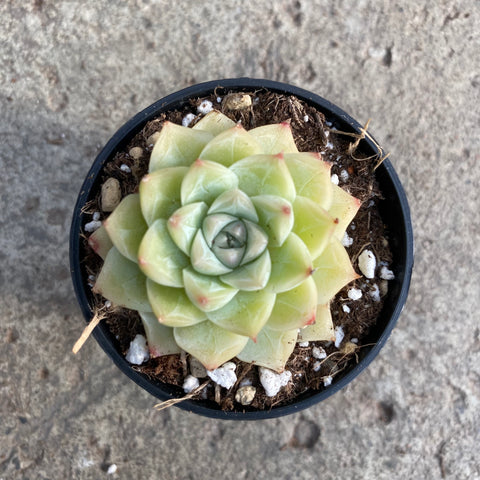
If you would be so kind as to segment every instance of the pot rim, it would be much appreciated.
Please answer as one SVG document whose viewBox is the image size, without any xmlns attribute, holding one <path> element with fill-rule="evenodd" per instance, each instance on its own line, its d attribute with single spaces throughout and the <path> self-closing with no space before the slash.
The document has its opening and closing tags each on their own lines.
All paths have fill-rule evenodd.
<svg viewBox="0 0 480 480">
<path fill-rule="evenodd" d="M 181 107 L 188 103 L 189 99 L 207 96 L 218 88 L 226 90 L 239 91 L 265 89 L 273 92 L 293 95 L 324 113 L 328 120 L 343 125 L 340 129 L 360 133 L 363 126 L 341 109 L 327 100 L 311 92 L 289 84 L 264 79 L 242 78 L 231 78 L 200 83 L 183 89 L 166 96 L 146 108 L 126 122 L 111 138 L 97 156 L 88 173 L 80 190 L 74 210 L 70 232 L 70 267 L 75 293 L 83 314 L 85 321 L 89 322 L 93 314 L 88 301 L 87 289 L 80 265 L 80 234 L 84 216 L 81 211 L 105 163 L 111 159 L 115 152 L 125 147 L 134 135 L 140 131 L 144 124 L 163 112 Z M 181 409 L 212 418 L 236 420 L 254 420 L 274 418 L 297 412 L 323 401 L 343 388 L 361 373 L 378 354 L 390 335 L 406 302 L 412 273 L 414 252 L 413 233 L 408 202 L 404 189 L 390 161 L 386 158 L 377 170 L 377 174 L 383 178 L 379 183 L 386 182 L 390 196 L 388 202 L 395 203 L 396 211 L 395 228 L 399 228 L 400 261 L 398 265 L 399 269 L 395 281 L 398 287 L 389 307 L 389 317 L 375 344 L 362 350 L 363 357 L 354 367 L 324 390 L 308 392 L 295 399 L 293 403 L 266 410 L 224 411 L 219 409 L 211 402 L 186 400 L 175 405 Z M 178 391 L 178 387 L 148 380 L 143 374 L 136 372 L 115 347 L 106 325 L 102 324 L 94 329 L 93 336 L 105 352 L 123 373 L 145 390 L 162 401 L 176 398 L 174 391 Z M 378 149 L 373 138 L 365 138 L 360 143 L 362 150 L 377 153 Z"/>
</svg>

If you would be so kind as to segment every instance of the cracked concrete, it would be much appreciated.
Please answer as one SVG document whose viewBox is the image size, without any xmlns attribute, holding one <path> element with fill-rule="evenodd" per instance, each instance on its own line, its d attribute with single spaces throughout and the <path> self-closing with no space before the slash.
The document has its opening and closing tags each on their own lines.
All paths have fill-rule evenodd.
<svg viewBox="0 0 480 480">
<path fill-rule="evenodd" d="M 474 0 L 419 2 L 278 1 L 271 3 L 225 0 L 186 2 L 143 0 L 83 2 L 33 0 L 0 2 L 0 267 L 0 479 L 138 478 L 200 479 L 204 478 L 273 479 L 395 478 L 480 479 L 480 413 L 479 240 L 480 62 L 480 5 Z M 259 423 L 220 423 L 175 409 L 153 411 L 155 400 L 131 383 L 112 365 L 92 339 L 75 358 L 69 351 L 84 326 L 69 280 L 68 233 L 72 208 L 83 178 L 99 149 L 126 119 L 166 94 L 198 81 L 238 76 L 263 77 L 297 84 L 328 98 L 362 122 L 372 117 L 371 132 L 389 152 L 411 202 L 416 241 L 416 266 L 408 304 L 381 356 L 351 385 L 322 404 L 294 416 Z M 107 473 L 115 463 L 116 473 Z"/>
</svg>

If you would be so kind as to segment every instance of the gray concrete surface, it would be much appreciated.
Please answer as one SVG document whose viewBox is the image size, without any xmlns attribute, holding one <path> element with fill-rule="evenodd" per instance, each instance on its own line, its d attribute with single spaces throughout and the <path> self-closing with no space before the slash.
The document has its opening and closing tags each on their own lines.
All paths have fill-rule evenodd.
<svg viewBox="0 0 480 480">
<path fill-rule="evenodd" d="M 2 0 L 0 7 L 0 479 L 205 479 L 210 478 L 259 479 L 480 479 L 480 390 L 479 277 L 480 84 L 480 6 L 477 0 L 422 2 L 291 0 L 125 1 Z M 371 131 L 389 151 L 411 201 L 416 240 L 416 266 L 409 301 L 397 327 L 378 360 L 349 387 L 322 404 L 291 417 L 257 423 L 218 422 L 173 409 L 158 413 L 152 409 L 155 400 L 126 379 L 110 362 L 92 339 L 75 358 L 70 349 L 84 326 L 70 284 L 68 261 L 68 232 L 73 205 L 83 178 L 99 149 L 125 120 L 163 95 L 202 80 L 249 75 L 291 82 L 329 98 L 362 122 L 372 117 Z M 319 431 L 319 436 L 307 449 L 288 447 L 290 438 Z M 106 472 L 115 463 L 116 473 Z"/>
</svg>

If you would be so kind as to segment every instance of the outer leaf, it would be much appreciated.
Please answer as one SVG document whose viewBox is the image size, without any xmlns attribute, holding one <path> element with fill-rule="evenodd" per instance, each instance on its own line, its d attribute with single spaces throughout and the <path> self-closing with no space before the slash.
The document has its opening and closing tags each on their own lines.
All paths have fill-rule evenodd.
<svg viewBox="0 0 480 480">
<path fill-rule="evenodd" d="M 250 198 L 242 191 L 238 189 L 234 189 L 225 192 L 218 197 L 212 204 L 208 212 L 209 214 L 218 213 L 228 214 L 238 218 L 246 219 L 256 223 L 259 220 L 254 206 Z"/>
<path fill-rule="evenodd" d="M 262 147 L 241 125 L 237 125 L 232 128 L 219 134 L 211 141 L 207 144 L 200 154 L 198 158 L 214 161 L 228 167 L 239 160 L 246 157 L 257 154 L 262 153 Z"/>
<path fill-rule="evenodd" d="M 235 334 L 215 325 L 208 320 L 193 326 L 174 329 L 174 336 L 177 343 L 181 348 L 195 357 L 204 365 L 207 370 L 212 370 L 217 368 L 224 363 L 237 355 L 244 347 L 248 341 L 248 337 Z"/>
<path fill-rule="evenodd" d="M 267 249 L 259 258 L 245 265 L 237 267 L 233 272 L 221 276 L 221 280 L 225 283 L 240 290 L 249 291 L 256 291 L 265 288 L 269 280 L 272 268 L 270 255 Z"/>
<path fill-rule="evenodd" d="M 251 197 L 259 195 L 277 195 L 291 202 L 295 199 L 296 192 L 294 183 L 283 157 L 280 153 L 279 155 L 254 155 L 243 159 L 233 164 L 230 169 L 238 178 L 238 182 L 239 188 Z"/>
<path fill-rule="evenodd" d="M 101 227 L 96 230 L 90 235 L 88 239 L 88 243 L 92 250 L 97 254 L 104 260 L 109 250 L 112 248 L 113 244 L 103 224 Z"/>
<path fill-rule="evenodd" d="M 340 241 L 333 237 L 332 240 L 327 246 L 322 253 L 313 263 L 314 269 L 313 278 L 317 286 L 318 294 L 318 304 L 325 304 L 329 302 L 339 290 L 359 276 L 354 270 L 352 266 L 347 252 L 340 242 Z"/>
<path fill-rule="evenodd" d="M 229 129 L 235 126 L 235 122 L 220 112 L 216 110 L 212 110 L 191 128 L 209 132 L 214 136 L 218 135 L 224 131 Z"/>
<path fill-rule="evenodd" d="M 268 288 L 277 293 L 284 292 L 296 287 L 311 275 L 313 271 L 312 259 L 307 248 L 300 238 L 292 232 L 281 247 L 269 247 L 272 264 L 272 270 Z"/>
<path fill-rule="evenodd" d="M 225 305 L 237 294 L 238 290 L 227 285 L 221 282 L 218 278 L 209 276 L 202 275 L 196 272 L 190 267 L 184 269 L 183 274 L 183 279 L 186 293 L 191 302 L 201 310 L 205 312 L 210 312 L 219 309 Z"/>
<path fill-rule="evenodd" d="M 151 307 L 149 303 L 146 288 L 146 278 L 139 268 L 137 264 L 129 260 L 125 257 L 113 246 L 106 256 L 105 261 L 95 284 L 93 291 L 102 295 L 116 305 L 125 307 L 134 310 L 147 312 L 151 311 Z"/>
<path fill-rule="evenodd" d="M 321 155 L 317 153 L 297 153 L 293 154 L 284 154 L 285 161 L 294 182 L 297 194 L 310 199 L 322 207 L 328 210 L 331 206 L 333 185 L 331 181 L 331 165 L 321 159 Z"/>
<path fill-rule="evenodd" d="M 259 224 L 268 235 L 270 245 L 275 246 L 281 246 L 291 232 L 294 222 L 293 209 L 291 203 L 281 197 L 270 195 L 262 195 L 251 198 L 254 204 L 259 218 Z"/>
<path fill-rule="evenodd" d="M 181 350 L 176 343 L 173 334 L 173 329 L 160 324 L 154 314 L 145 312 L 139 312 L 145 331 L 150 354 L 151 357 L 154 358 L 166 355 L 177 354 L 181 352 Z"/>
<path fill-rule="evenodd" d="M 292 231 L 300 237 L 310 251 L 312 258 L 318 257 L 329 242 L 336 226 L 334 219 L 328 212 L 311 200 L 298 195 L 293 204 L 294 216 L 294 225 Z"/>
<path fill-rule="evenodd" d="M 265 326 L 257 336 L 256 343 L 250 340 L 242 351 L 236 356 L 242 361 L 265 367 L 280 372 L 284 370 L 285 364 L 293 351 L 297 338 L 298 330 L 294 329 L 286 331 L 276 331 Z"/>
<path fill-rule="evenodd" d="M 152 151 L 149 166 L 149 171 L 153 172 L 162 168 L 180 166 L 190 166 L 198 157 L 201 151 L 205 146 L 213 137 L 211 133 L 204 131 L 181 126 L 175 124 L 167 121 L 164 124 L 159 137 Z"/>
<path fill-rule="evenodd" d="M 334 218 L 338 218 L 338 222 L 334 234 L 337 239 L 342 240 L 346 229 L 355 216 L 361 205 L 361 201 L 352 196 L 340 187 L 332 184 L 333 192 L 332 201 L 332 205 L 329 210 L 329 212 Z"/>
<path fill-rule="evenodd" d="M 233 270 L 223 264 L 215 255 L 208 245 L 201 230 L 198 230 L 194 238 L 190 254 L 191 264 L 195 271 L 204 275 L 222 275 L 230 272 Z"/>
<path fill-rule="evenodd" d="M 140 199 L 138 194 L 130 194 L 122 199 L 120 203 L 111 214 L 104 222 L 104 226 L 107 231 L 110 238 L 119 252 L 130 260 L 136 262 L 139 245 L 148 227 L 143 218 L 140 207 Z"/>
<path fill-rule="evenodd" d="M 309 277 L 299 285 L 291 290 L 278 294 L 276 299 L 275 306 L 268 321 L 267 326 L 273 330 L 277 330 L 281 331 L 301 328 L 307 325 L 315 323 L 317 307 L 317 290 L 316 285 L 312 277 Z"/>
<path fill-rule="evenodd" d="M 164 286 L 156 283 L 148 279 L 146 284 L 149 301 L 155 315 L 157 322 L 170 327 L 180 327 L 192 325 L 203 321 L 207 318 L 204 312 L 195 307 L 188 298 L 183 288 L 176 288 Z"/>
<path fill-rule="evenodd" d="M 293 153 L 298 152 L 292 133 L 290 124 L 286 122 L 282 122 L 284 123 L 267 125 L 255 128 L 249 131 L 249 134 L 261 144 L 263 149 L 263 153 L 269 154 L 286 153 Z"/>
<path fill-rule="evenodd" d="M 317 341 L 334 341 L 335 337 L 334 328 L 329 305 L 318 305 L 317 307 L 316 320 L 314 324 L 307 326 L 299 331 L 298 338 L 298 342 Z"/>
<path fill-rule="evenodd" d="M 150 278 L 157 283 L 167 286 L 176 287 L 183 287 L 183 282 L 182 270 L 189 264 L 188 258 L 181 252 L 171 238 L 168 232 L 166 220 L 157 219 L 150 227 L 144 236 L 138 252 L 139 264 L 142 271 Z"/>
<path fill-rule="evenodd" d="M 180 191 L 181 183 L 188 169 L 187 167 L 171 167 L 162 169 L 146 175 L 142 179 L 139 187 L 141 208 L 143 216 L 149 226 L 159 218 L 168 219 L 171 214 L 180 207 Z"/>
<path fill-rule="evenodd" d="M 257 335 L 266 323 L 270 315 L 275 302 L 275 294 L 264 291 L 252 292 L 246 292 L 240 291 L 228 304 L 220 309 L 207 313 L 208 318 L 217 325 L 229 331 L 255 339 Z"/>
<path fill-rule="evenodd" d="M 198 159 L 192 165 L 183 180 L 181 187 L 181 198 L 182 206 L 193 202 L 202 201 L 210 205 L 221 193 L 238 187 L 238 179 L 230 170 L 221 165 L 211 161 Z"/>
</svg>

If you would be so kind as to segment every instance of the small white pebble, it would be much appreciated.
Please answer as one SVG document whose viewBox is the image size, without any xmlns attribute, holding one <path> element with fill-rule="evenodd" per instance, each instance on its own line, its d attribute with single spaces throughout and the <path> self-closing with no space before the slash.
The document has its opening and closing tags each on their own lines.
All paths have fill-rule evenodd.
<svg viewBox="0 0 480 480">
<path fill-rule="evenodd" d="M 286 386 L 290 380 L 292 376 L 291 372 L 286 370 L 281 373 L 277 373 L 271 370 L 264 367 L 259 367 L 259 375 L 260 381 L 264 389 L 267 396 L 272 397 L 278 393 L 282 387 Z"/>
<path fill-rule="evenodd" d="M 117 469 L 117 465 L 116 464 L 112 464 L 108 467 L 107 472 L 107 474 L 111 475 L 116 473 Z"/>
<path fill-rule="evenodd" d="M 112 306 L 112 305 L 111 301 L 107 300 L 104 304 L 106 308 L 111 308 Z"/>
<path fill-rule="evenodd" d="M 324 146 L 328 149 L 333 149 L 334 147 L 333 143 L 332 143 L 328 141 L 326 145 Z"/>
<path fill-rule="evenodd" d="M 323 383 L 325 387 L 326 387 L 330 386 L 333 380 L 333 377 L 331 376 L 327 376 L 329 377 L 325 377 Z"/>
<path fill-rule="evenodd" d="M 223 387 L 227 389 L 231 388 L 235 383 L 237 381 L 237 377 L 235 373 L 236 364 L 232 362 L 227 362 L 222 366 L 216 369 L 212 370 L 207 370 L 207 374 L 214 382 Z"/>
<path fill-rule="evenodd" d="M 386 280 L 391 280 L 395 278 L 395 276 L 393 272 L 389 269 L 387 267 L 383 266 L 380 271 L 380 278 Z"/>
<path fill-rule="evenodd" d="M 208 100 L 203 100 L 197 108 L 197 110 L 199 113 L 206 114 L 213 110 L 213 106 L 212 102 Z"/>
<path fill-rule="evenodd" d="M 338 348 L 342 342 L 345 336 L 342 326 L 338 326 L 336 327 L 335 328 L 335 347 Z"/>
<path fill-rule="evenodd" d="M 345 232 L 341 242 L 344 247 L 350 247 L 353 243 L 353 238 L 348 235 L 347 232 Z"/>
<path fill-rule="evenodd" d="M 312 350 L 312 354 L 314 358 L 319 359 L 323 359 L 327 357 L 327 353 L 326 352 L 323 348 L 319 347 L 313 347 Z"/>
<path fill-rule="evenodd" d="M 350 340 L 352 342 L 350 343 L 358 344 L 358 338 L 355 337 Z"/>
<path fill-rule="evenodd" d="M 351 311 L 351 310 L 349 306 L 344 304 L 343 306 L 342 304 L 342 308 L 345 313 L 350 313 Z"/>
<path fill-rule="evenodd" d="M 375 275 L 376 263 L 376 258 L 373 252 L 367 249 L 364 249 L 358 258 L 358 264 L 359 268 L 366 278 L 372 279 Z"/>
<path fill-rule="evenodd" d="M 195 119 L 195 115 L 192 113 L 188 113 L 182 120 L 182 126 L 187 127 L 189 126 L 191 122 Z"/>
<path fill-rule="evenodd" d="M 92 220 L 95 221 L 99 221 L 100 219 L 100 212 L 94 212 L 93 217 L 92 215 Z"/>
<path fill-rule="evenodd" d="M 94 282 L 96 280 L 96 276 L 94 275 L 89 275 L 88 278 L 88 280 Z"/>
<path fill-rule="evenodd" d="M 316 361 L 313 366 L 313 370 L 316 372 L 318 372 L 321 368 L 321 363 L 320 361 Z"/>
<path fill-rule="evenodd" d="M 146 341 L 146 339 L 143 335 L 137 334 L 134 339 L 134 340 L 130 342 L 130 345 L 125 358 L 130 364 L 140 365 L 144 362 L 149 359 L 150 356 Z"/>
<path fill-rule="evenodd" d="M 349 172 L 348 174 L 347 170 L 343 169 L 340 173 L 340 179 L 344 182 L 346 182 L 347 181 L 349 177 Z"/>
<path fill-rule="evenodd" d="M 187 375 L 189 376 L 185 377 L 183 385 L 183 389 L 185 393 L 189 393 L 196 389 L 199 385 L 200 384 L 198 378 L 197 378 L 192 375 Z"/>
<path fill-rule="evenodd" d="M 122 164 L 120 167 L 120 170 L 125 171 L 123 172 L 129 173 L 131 172 L 131 168 L 127 165 L 126 164 Z"/>
<path fill-rule="evenodd" d="M 332 174 L 331 177 L 331 182 L 336 185 L 340 184 L 339 183 L 339 179 L 337 174 Z"/>
<path fill-rule="evenodd" d="M 303 121 L 307 123 L 309 121 L 309 117 L 310 116 L 306 115 L 303 117 Z"/>
<path fill-rule="evenodd" d="M 329 121 L 326 121 L 325 123 L 328 127 L 332 127 L 333 123 Z"/>
<path fill-rule="evenodd" d="M 251 386 L 252 385 L 252 381 L 250 379 L 246 378 L 244 379 L 239 383 L 239 387 L 247 386 Z"/>
<path fill-rule="evenodd" d="M 347 294 L 350 299 L 355 301 L 356 300 L 360 299 L 362 296 L 362 292 L 360 289 L 354 288 L 353 287 L 349 289 L 348 294 Z"/>
<path fill-rule="evenodd" d="M 309 346 L 309 342 L 307 341 L 305 342 L 300 342 L 298 343 L 299 347 L 307 347 Z"/>
<path fill-rule="evenodd" d="M 84 228 L 86 232 L 93 232 L 100 228 L 102 224 L 102 222 L 97 220 L 93 220 L 93 221 L 86 223 Z"/>
<path fill-rule="evenodd" d="M 369 295 L 373 300 L 375 302 L 379 302 L 381 298 L 380 297 L 380 292 L 379 288 L 377 284 L 373 284 L 373 289 L 369 291 Z"/>
<path fill-rule="evenodd" d="M 221 103 L 222 101 L 222 97 L 217 97 L 216 101 L 218 102 L 216 103 Z"/>
</svg>

